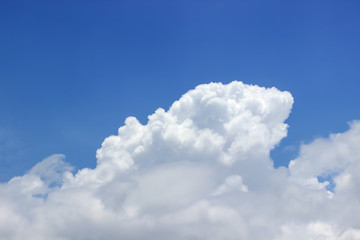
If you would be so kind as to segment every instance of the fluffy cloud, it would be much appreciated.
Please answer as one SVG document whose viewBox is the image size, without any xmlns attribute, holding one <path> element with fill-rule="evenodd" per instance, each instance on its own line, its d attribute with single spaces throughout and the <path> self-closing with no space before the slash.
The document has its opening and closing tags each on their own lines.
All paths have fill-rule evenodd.
<svg viewBox="0 0 360 240">
<path fill-rule="evenodd" d="M 25 176 L 15 177 L 8 182 L 0 184 L 0 235 L 2 239 L 203 239 L 277 239 L 334 239 L 341 240 L 360 239 L 360 174 L 360 122 L 352 122 L 347 132 L 333 135 L 326 139 L 318 139 L 309 144 L 301 146 L 299 157 L 291 161 L 288 168 L 282 167 L 275 169 L 269 156 L 271 151 L 287 134 L 287 126 L 284 122 L 291 111 L 293 99 L 290 93 L 271 88 L 267 89 L 238 82 L 233 82 L 227 85 L 216 83 L 201 85 L 185 94 L 166 111 L 160 108 L 151 115 L 147 124 L 143 125 L 134 117 L 127 118 L 117 135 L 106 138 L 97 153 L 97 166 L 93 169 L 84 168 L 73 174 L 73 168 L 65 162 L 63 155 L 53 155 L 36 165 Z M 327 182 L 318 179 L 325 179 L 334 182 L 335 186 L 330 193 Z"/>
</svg>

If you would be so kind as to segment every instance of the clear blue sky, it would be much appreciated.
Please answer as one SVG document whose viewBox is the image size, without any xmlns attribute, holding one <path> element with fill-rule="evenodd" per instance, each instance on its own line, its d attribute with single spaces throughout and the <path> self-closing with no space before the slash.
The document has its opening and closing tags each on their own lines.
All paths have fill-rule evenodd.
<svg viewBox="0 0 360 240">
<path fill-rule="evenodd" d="M 1 0 L 0 5 L 0 181 L 5 181 L 16 175 L 21 175 L 42 159 L 54 153 L 64 153 L 69 162 L 78 168 L 95 166 L 95 152 L 105 137 L 116 133 L 126 117 L 132 115 L 145 124 L 148 116 L 158 107 L 167 108 L 184 93 L 199 84 L 220 81 L 226 83 L 235 80 L 290 91 L 296 100 L 289 120 L 289 135 L 272 154 L 277 165 L 285 164 L 297 155 L 298 145 L 303 141 L 308 142 L 316 137 L 346 130 L 348 121 L 360 118 L 360 1 L 231 1 L 227 0 L 209 1 L 192 0 L 158 1 L 13 1 Z"/>
</svg>

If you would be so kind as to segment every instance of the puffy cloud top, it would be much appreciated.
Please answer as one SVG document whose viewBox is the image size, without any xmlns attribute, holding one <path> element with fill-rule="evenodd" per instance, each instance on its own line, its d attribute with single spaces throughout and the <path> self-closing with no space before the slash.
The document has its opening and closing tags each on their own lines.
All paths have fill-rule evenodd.
<svg viewBox="0 0 360 240">
<path fill-rule="evenodd" d="M 53 155 L 36 165 L 24 176 L 15 177 L 7 183 L 0 184 L 0 239 L 208 239 L 278 239 L 360 239 L 360 194 L 359 190 L 360 154 L 358 146 L 360 139 L 360 122 L 352 122 L 350 130 L 344 133 L 331 135 L 328 139 L 318 139 L 307 145 L 302 145 L 299 157 L 291 161 L 289 168 L 274 168 L 268 153 L 287 135 L 287 126 L 284 122 L 291 111 L 293 99 L 289 92 L 282 92 L 274 88 L 264 88 L 235 81 L 229 84 L 213 83 L 198 86 L 185 94 L 166 111 L 160 108 L 150 115 L 147 125 L 143 125 L 134 117 L 126 118 L 124 126 L 120 127 L 117 135 L 106 138 L 96 153 L 97 165 L 94 169 L 85 168 L 73 173 L 73 168 L 65 162 L 63 155 Z M 319 176 L 335 182 L 335 188 L 330 192 L 327 188 L 328 182 L 319 182 Z"/>
</svg>

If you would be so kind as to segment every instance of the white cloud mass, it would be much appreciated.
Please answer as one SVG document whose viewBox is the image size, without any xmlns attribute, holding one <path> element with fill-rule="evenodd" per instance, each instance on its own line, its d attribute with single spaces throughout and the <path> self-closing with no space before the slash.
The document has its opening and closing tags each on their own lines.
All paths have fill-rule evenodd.
<svg viewBox="0 0 360 240">
<path fill-rule="evenodd" d="M 224 240 L 237 239 L 261 240 L 265 239 L 282 240 L 354 240 L 360 238 L 360 122 L 351 122 L 348 132 L 330 135 L 327 139 L 317 139 L 309 144 L 302 145 L 298 158 L 291 161 L 288 168 L 282 167 L 275 169 L 269 153 L 287 134 L 287 126 L 284 122 L 291 111 L 293 99 L 289 92 L 282 92 L 274 88 L 264 88 L 235 81 L 229 84 L 213 83 L 199 86 L 185 94 L 166 111 L 160 108 L 151 115 L 147 124 L 143 125 L 134 117 L 127 118 L 117 135 L 106 138 L 96 153 L 97 165 L 94 169 L 85 168 L 73 173 L 73 168 L 65 162 L 63 155 L 52 155 L 36 165 L 25 175 L 12 178 L 9 182 L 0 184 L 0 239 L 113 239 Z M 336 184 L 331 193 L 327 188 L 328 181 L 320 182 L 318 177 L 331 180 Z"/>
</svg>

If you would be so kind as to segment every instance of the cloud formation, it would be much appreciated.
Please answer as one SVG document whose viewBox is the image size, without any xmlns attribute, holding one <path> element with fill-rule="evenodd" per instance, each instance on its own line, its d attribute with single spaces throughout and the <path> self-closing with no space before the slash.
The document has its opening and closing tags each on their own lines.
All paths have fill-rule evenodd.
<svg viewBox="0 0 360 240">
<path fill-rule="evenodd" d="M 25 175 L 13 178 L 9 182 L 0 184 L 0 235 L 2 239 L 169 239 L 196 240 L 251 239 L 298 240 L 320 239 L 349 240 L 360 239 L 360 147 L 360 122 L 352 122 L 348 131 L 301 146 L 299 157 L 291 161 L 288 168 L 282 167 L 275 169 L 269 153 L 287 134 L 287 126 L 284 122 L 291 111 L 293 99 L 289 92 L 282 92 L 274 88 L 264 88 L 235 81 L 229 84 L 213 83 L 199 86 L 185 94 L 166 111 L 160 108 L 151 115 L 147 124 L 143 125 L 134 117 L 127 118 L 117 135 L 106 138 L 96 153 L 97 165 L 94 169 L 85 168 L 73 173 L 73 168 L 65 162 L 63 155 L 52 155 L 36 165 Z M 328 187 L 330 180 L 336 185 L 330 192 Z"/>
</svg>

